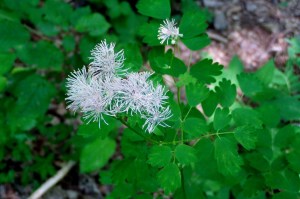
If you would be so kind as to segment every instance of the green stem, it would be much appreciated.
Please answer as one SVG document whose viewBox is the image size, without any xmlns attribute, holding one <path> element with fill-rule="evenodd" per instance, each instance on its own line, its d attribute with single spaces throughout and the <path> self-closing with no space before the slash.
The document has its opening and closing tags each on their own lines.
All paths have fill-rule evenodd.
<svg viewBox="0 0 300 199">
<path fill-rule="evenodd" d="M 186 199 L 186 194 L 184 180 L 183 168 L 180 169 L 181 179 L 181 184 L 183 195 L 183 199 Z"/>
<path fill-rule="evenodd" d="M 176 141 L 175 140 L 171 142 L 161 142 L 159 143 L 163 145 L 176 144 L 184 142 L 188 142 L 195 141 L 194 145 L 196 145 L 198 141 L 199 141 L 204 138 L 212 136 L 215 136 L 229 134 L 234 134 L 234 132 L 223 132 L 219 133 L 210 133 L 203 135 L 202 135 L 198 137 L 193 139 L 189 139 Z"/>
<path fill-rule="evenodd" d="M 125 121 L 123 119 L 118 117 L 117 119 L 124 125 L 137 134 L 142 137 L 146 140 L 151 143 L 159 144 L 159 142 L 150 138 L 146 136 L 142 133 L 138 131 L 134 128 L 132 127 Z"/>
<path fill-rule="evenodd" d="M 190 107 L 187 113 L 183 119 L 183 123 L 184 122 L 192 109 L 192 107 Z"/>
</svg>

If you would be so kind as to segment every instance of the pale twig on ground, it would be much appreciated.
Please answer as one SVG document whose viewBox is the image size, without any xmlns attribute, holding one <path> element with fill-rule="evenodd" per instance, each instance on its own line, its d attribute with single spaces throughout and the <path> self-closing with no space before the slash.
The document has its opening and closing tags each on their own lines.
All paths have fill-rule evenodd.
<svg viewBox="0 0 300 199">
<path fill-rule="evenodd" d="M 31 195 L 28 199 L 38 199 L 49 190 L 65 176 L 71 169 L 75 164 L 75 162 L 74 161 L 70 161 L 65 165 L 57 172 L 55 176 L 54 176 L 49 179 L 43 184 L 33 193 Z"/>
<path fill-rule="evenodd" d="M 207 31 L 208 36 L 212 39 L 223 43 L 228 43 L 228 39 L 227 39 L 221 35 L 211 31 Z"/>
</svg>

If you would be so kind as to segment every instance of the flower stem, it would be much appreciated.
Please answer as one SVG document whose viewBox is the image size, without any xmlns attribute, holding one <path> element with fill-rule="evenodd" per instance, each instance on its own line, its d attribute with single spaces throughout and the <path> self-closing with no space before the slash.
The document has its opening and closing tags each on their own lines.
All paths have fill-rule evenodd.
<svg viewBox="0 0 300 199">
<path fill-rule="evenodd" d="M 183 196 L 183 199 L 186 199 L 186 193 L 185 188 L 184 177 L 183 168 L 180 169 L 181 179 L 181 184 Z"/>
<path fill-rule="evenodd" d="M 127 123 L 123 118 L 121 118 L 117 117 L 117 118 L 121 123 L 134 132 L 138 135 L 142 137 L 149 142 L 153 144 L 153 143 L 158 144 L 159 144 L 159 142 L 153 139 L 150 139 L 152 138 L 146 136 L 142 133 L 138 131 Z"/>
</svg>

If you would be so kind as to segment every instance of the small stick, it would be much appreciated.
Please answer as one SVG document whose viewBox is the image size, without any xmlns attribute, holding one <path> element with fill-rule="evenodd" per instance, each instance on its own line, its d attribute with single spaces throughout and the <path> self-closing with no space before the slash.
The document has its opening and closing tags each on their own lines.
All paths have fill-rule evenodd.
<svg viewBox="0 0 300 199">
<path fill-rule="evenodd" d="M 38 199 L 50 189 L 64 177 L 71 169 L 75 164 L 75 162 L 74 161 L 70 161 L 58 171 L 55 176 L 54 176 L 49 179 L 43 184 L 33 193 L 30 195 L 28 199 Z"/>
<path fill-rule="evenodd" d="M 213 32 L 211 31 L 207 31 L 208 36 L 213 39 L 220 42 L 225 43 L 225 44 L 228 43 L 228 39 L 227 39 L 221 35 Z"/>
</svg>

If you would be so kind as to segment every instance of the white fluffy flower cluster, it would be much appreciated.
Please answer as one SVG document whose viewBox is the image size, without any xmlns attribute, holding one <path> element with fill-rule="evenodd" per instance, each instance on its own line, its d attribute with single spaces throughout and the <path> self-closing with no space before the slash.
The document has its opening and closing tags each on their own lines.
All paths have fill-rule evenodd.
<svg viewBox="0 0 300 199">
<path fill-rule="evenodd" d="M 103 117 L 103 115 L 115 116 L 120 113 L 135 114 L 139 114 L 145 121 L 143 126 L 149 133 L 153 132 L 156 126 L 168 126 L 164 121 L 171 117 L 171 112 L 168 106 L 165 106 L 167 98 L 166 91 L 162 85 L 155 86 L 153 82 L 149 78 L 152 74 L 148 72 L 134 73 L 129 73 L 123 68 L 124 56 L 123 50 L 116 53 L 114 51 L 114 43 L 107 44 L 105 40 L 104 40 L 91 51 L 92 59 L 88 69 L 84 67 L 80 70 L 73 72 L 67 79 L 67 97 L 66 99 L 69 103 L 68 108 L 75 112 L 80 110 L 84 115 L 83 117 L 89 121 L 98 121 L 102 120 L 106 123 Z"/>
<path fill-rule="evenodd" d="M 166 41 L 168 45 L 168 41 L 171 40 L 171 44 L 174 45 L 179 37 L 184 37 L 182 36 L 184 35 L 179 33 L 179 29 L 180 28 L 176 27 L 176 23 L 174 19 L 170 20 L 166 19 L 165 21 L 164 19 L 164 24 L 161 24 L 158 31 L 158 39 L 162 41 L 159 42 L 162 44 Z"/>
</svg>

